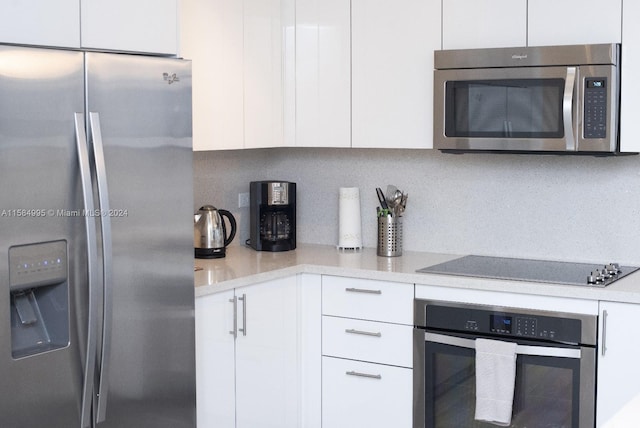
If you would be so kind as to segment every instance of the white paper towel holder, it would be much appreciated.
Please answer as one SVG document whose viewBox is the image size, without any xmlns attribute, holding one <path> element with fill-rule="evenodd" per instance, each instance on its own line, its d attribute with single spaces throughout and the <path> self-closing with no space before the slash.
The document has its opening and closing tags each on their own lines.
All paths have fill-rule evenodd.
<svg viewBox="0 0 640 428">
<path fill-rule="evenodd" d="M 361 221 L 360 196 L 359 188 L 355 187 L 341 187 L 339 190 L 339 213 L 338 217 L 339 223 L 337 250 L 360 250 L 362 246 Z"/>
</svg>

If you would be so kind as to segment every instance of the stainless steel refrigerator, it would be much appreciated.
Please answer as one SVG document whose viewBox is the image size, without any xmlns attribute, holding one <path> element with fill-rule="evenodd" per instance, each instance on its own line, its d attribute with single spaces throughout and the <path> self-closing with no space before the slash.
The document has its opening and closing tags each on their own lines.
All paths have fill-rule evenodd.
<svg viewBox="0 0 640 428">
<path fill-rule="evenodd" d="M 0 425 L 4 428 L 85 428 L 195 428 L 195 359 L 192 225 L 191 62 L 170 58 L 6 46 L 0 46 L 0 337 Z"/>
</svg>

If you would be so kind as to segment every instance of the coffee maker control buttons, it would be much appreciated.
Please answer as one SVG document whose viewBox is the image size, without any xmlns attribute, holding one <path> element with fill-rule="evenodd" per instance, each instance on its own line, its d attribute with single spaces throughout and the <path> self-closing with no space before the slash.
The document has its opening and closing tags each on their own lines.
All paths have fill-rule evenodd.
<svg viewBox="0 0 640 428">
<path fill-rule="evenodd" d="M 268 191 L 268 199 L 269 205 L 286 205 L 289 203 L 288 192 L 288 187 L 287 183 L 279 183 L 270 183 Z"/>
</svg>

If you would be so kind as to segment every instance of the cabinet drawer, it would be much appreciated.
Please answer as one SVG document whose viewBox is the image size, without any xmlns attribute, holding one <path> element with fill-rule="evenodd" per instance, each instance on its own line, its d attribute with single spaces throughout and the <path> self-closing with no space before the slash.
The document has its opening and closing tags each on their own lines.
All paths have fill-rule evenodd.
<svg viewBox="0 0 640 428">
<path fill-rule="evenodd" d="M 323 314 L 344 317 L 396 323 L 409 325 L 413 325 L 413 310 L 414 288 L 413 284 L 349 278 L 341 277 L 323 276 L 322 281 L 322 298 Z"/>
<path fill-rule="evenodd" d="M 322 316 L 322 349 L 323 355 L 359 360 L 412 368 L 412 341 L 413 327 L 410 326 L 327 316 Z"/>
<path fill-rule="evenodd" d="M 322 407 L 322 425 L 326 427 L 339 428 L 412 428 L 412 369 L 366 363 L 329 357 L 323 357 Z"/>
</svg>

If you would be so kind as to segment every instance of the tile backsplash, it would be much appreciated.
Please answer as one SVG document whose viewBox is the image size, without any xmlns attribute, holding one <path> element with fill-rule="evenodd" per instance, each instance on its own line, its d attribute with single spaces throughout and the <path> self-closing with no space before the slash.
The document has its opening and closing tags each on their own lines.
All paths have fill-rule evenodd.
<svg viewBox="0 0 640 428">
<path fill-rule="evenodd" d="M 249 208 L 238 208 L 238 193 L 249 192 L 249 182 L 256 180 L 284 180 L 297 182 L 298 220 L 298 242 L 336 245 L 338 237 L 338 195 L 340 187 L 360 187 L 363 243 L 367 247 L 375 247 L 377 236 L 375 208 L 378 204 L 374 188 L 392 184 L 409 193 L 404 220 L 404 250 L 460 254 L 472 254 L 590 262 L 618 262 L 622 264 L 640 264 L 640 156 L 609 157 L 495 154 L 444 154 L 433 150 L 275 148 L 271 149 L 204 152 L 194 152 L 195 209 L 206 203 L 230 210 L 239 222 L 238 236 L 232 245 L 244 244 L 249 234 Z"/>
</svg>

